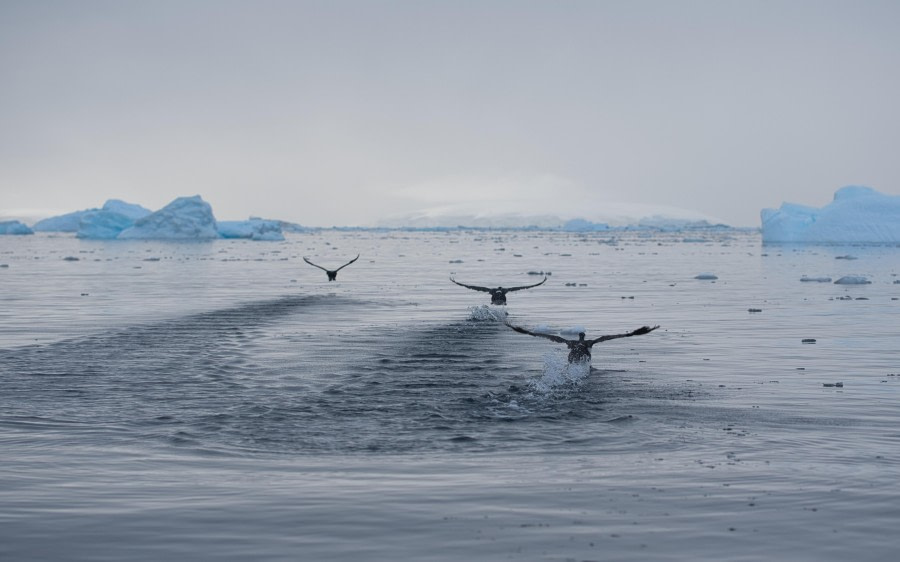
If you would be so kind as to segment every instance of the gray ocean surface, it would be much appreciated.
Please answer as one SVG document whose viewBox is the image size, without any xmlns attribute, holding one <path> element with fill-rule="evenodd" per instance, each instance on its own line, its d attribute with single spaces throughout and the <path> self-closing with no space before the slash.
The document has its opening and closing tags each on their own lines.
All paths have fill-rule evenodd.
<svg viewBox="0 0 900 562">
<path fill-rule="evenodd" d="M 396 232 L 327 230 L 292 235 L 284 242 L 221 241 L 192 243 L 82 241 L 66 234 L 0 238 L 0 560 L 804 560 L 894 560 L 900 550 L 900 247 L 763 247 L 758 233 L 734 231 L 700 233 Z M 565 346 L 511 331 L 503 319 L 518 325 L 599 336 L 660 324 L 652 334 L 597 344 L 591 370 L 567 366 Z M 475 286 L 526 285 L 540 281 L 548 273 L 544 286 L 508 294 L 508 307 L 489 306 L 489 295 L 453 285 L 448 276 Z M 362 257 L 331 282 L 301 258 L 336 267 L 359 253 Z M 843 275 L 867 276 L 870 285 L 833 284 Z"/>
</svg>

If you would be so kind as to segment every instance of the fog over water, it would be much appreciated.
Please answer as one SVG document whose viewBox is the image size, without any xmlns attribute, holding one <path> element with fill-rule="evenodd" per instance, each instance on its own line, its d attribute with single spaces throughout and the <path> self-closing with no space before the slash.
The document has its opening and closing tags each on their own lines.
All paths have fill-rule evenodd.
<svg viewBox="0 0 900 562">
<path fill-rule="evenodd" d="M 395 217 L 450 208 L 566 215 L 574 211 L 592 221 L 608 213 L 692 213 L 736 226 L 758 226 L 760 209 L 791 201 L 821 207 L 843 185 L 868 185 L 889 194 L 900 195 L 900 172 L 895 155 L 900 61 L 900 4 L 889 1 L 776 0 L 763 2 L 642 0 L 630 2 L 463 1 L 459 2 L 230 0 L 132 2 L 5 0 L 0 13 L 0 216 L 39 218 L 94 206 L 118 197 L 156 210 L 179 195 L 203 194 L 223 221 L 258 216 L 317 226 L 372 225 Z"/>
</svg>

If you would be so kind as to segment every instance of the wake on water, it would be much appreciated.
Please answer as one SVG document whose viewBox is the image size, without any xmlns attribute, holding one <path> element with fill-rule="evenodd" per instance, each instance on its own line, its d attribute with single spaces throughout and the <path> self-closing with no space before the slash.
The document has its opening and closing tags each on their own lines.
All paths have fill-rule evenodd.
<svg viewBox="0 0 900 562">
<path fill-rule="evenodd" d="M 571 397 L 573 392 L 577 392 L 581 384 L 591 372 L 590 362 L 572 364 L 568 362 L 567 353 L 560 350 L 556 350 L 543 355 L 543 368 L 540 376 L 532 378 L 524 383 L 521 394 L 517 396 L 506 396 L 502 399 L 498 398 L 496 402 L 503 410 L 495 413 L 501 417 L 507 418 L 511 415 L 525 419 L 559 400 L 566 401 Z"/>
<path fill-rule="evenodd" d="M 543 357 L 544 364 L 541 376 L 528 382 L 526 386 L 530 389 L 529 398 L 540 399 L 564 389 L 568 390 L 576 386 L 590 374 L 590 362 L 569 364 L 567 353 L 561 350 L 547 353 Z M 503 307 L 484 305 L 468 307 L 469 315 L 469 320 L 479 322 L 506 322 L 508 318 L 508 311 Z M 578 326 L 562 330 L 562 333 L 570 333 L 574 334 L 585 331 L 583 327 Z M 550 332 L 550 328 L 541 326 L 536 329 L 539 331 Z"/>
</svg>

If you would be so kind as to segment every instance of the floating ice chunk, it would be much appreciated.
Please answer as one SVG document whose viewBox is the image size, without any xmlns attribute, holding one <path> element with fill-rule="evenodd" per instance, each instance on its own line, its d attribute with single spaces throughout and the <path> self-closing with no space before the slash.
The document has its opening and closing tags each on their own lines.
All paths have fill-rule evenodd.
<svg viewBox="0 0 900 562">
<path fill-rule="evenodd" d="M 162 209 L 135 221 L 135 225 L 119 233 L 118 239 L 158 239 L 181 240 L 207 240 L 219 238 L 219 234 L 216 227 L 216 221 L 210 205 L 198 196 L 177 198 Z"/>
<path fill-rule="evenodd" d="M 260 241 L 280 241 L 284 240 L 282 229 L 279 221 L 254 218 L 245 221 L 217 221 L 217 229 L 220 235 L 224 238 L 235 238 L 250 239 Z"/>
<path fill-rule="evenodd" d="M 837 191 L 832 202 L 820 209 L 785 202 L 779 209 L 765 209 L 761 211 L 763 243 L 802 243 L 806 244 L 857 243 L 891 244 L 900 243 L 900 196 L 885 195 L 867 187 L 857 186 L 846 186 Z"/>
<path fill-rule="evenodd" d="M 835 284 L 850 285 L 854 285 L 871 284 L 871 281 L 864 276 L 848 275 L 841 278 L 833 282 Z"/>
<path fill-rule="evenodd" d="M 830 283 L 833 279 L 830 277 L 810 277 L 804 276 L 800 278 L 800 282 L 809 282 L 826 283 Z"/>
<path fill-rule="evenodd" d="M 715 274 L 709 273 L 701 273 L 694 277 L 694 279 L 703 280 L 717 280 L 718 278 Z"/>
<path fill-rule="evenodd" d="M 10 221 L 0 221 L 0 235 L 23 235 L 34 234 L 34 230 L 23 223 L 16 220 Z"/>
</svg>

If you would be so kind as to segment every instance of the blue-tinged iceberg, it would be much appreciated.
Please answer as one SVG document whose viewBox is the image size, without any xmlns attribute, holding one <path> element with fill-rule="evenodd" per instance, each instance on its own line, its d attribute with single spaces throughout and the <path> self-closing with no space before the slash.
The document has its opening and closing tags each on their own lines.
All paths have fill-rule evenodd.
<svg viewBox="0 0 900 562">
<path fill-rule="evenodd" d="M 32 227 L 34 231 L 45 232 L 77 232 L 81 219 L 86 213 L 96 211 L 99 209 L 87 209 L 47 218 L 36 222 Z"/>
<path fill-rule="evenodd" d="M 34 224 L 32 228 L 36 231 L 45 232 L 79 232 L 81 228 L 82 218 L 100 212 L 113 212 L 123 215 L 133 221 L 148 215 L 152 212 L 139 205 L 116 199 L 110 199 L 105 202 L 102 208 L 91 208 L 44 219 Z M 79 234 L 79 237 L 90 237 Z"/>
<path fill-rule="evenodd" d="M 10 221 L 0 221 L 0 235 L 23 235 L 34 234 L 34 230 L 23 223 L 16 220 Z"/>
<path fill-rule="evenodd" d="M 883 194 L 871 188 L 859 186 L 848 186 L 840 189 L 835 193 L 833 201 L 820 209 L 785 202 L 779 209 L 765 209 L 761 211 L 763 243 L 841 244 L 846 243 L 900 244 L 900 197 Z"/>
<path fill-rule="evenodd" d="M 92 211 L 84 214 L 81 219 L 76 237 L 84 239 L 99 239 L 104 240 L 115 239 L 124 230 L 133 226 L 135 221 L 127 216 L 119 213 L 106 211 Z"/>
<path fill-rule="evenodd" d="M 76 237 L 84 239 L 116 239 L 120 233 L 134 225 L 135 221 L 150 215 L 151 211 L 139 205 L 128 203 L 120 200 L 112 199 L 106 202 L 101 210 L 87 211 L 82 214 Z"/>
<path fill-rule="evenodd" d="M 111 199 L 106 201 L 101 210 L 104 211 L 117 213 L 125 216 L 133 221 L 143 218 L 151 214 L 151 210 L 137 204 L 128 203 L 124 201 L 116 199 Z"/>
<path fill-rule="evenodd" d="M 210 205 L 198 195 L 178 198 L 161 209 L 135 221 L 133 226 L 122 231 L 116 238 L 120 239 L 156 239 L 179 240 L 207 240 L 219 238 L 216 221 Z"/>
<path fill-rule="evenodd" d="M 279 221 L 254 218 L 244 221 L 218 221 L 216 226 L 221 237 L 230 239 L 237 238 L 248 239 L 260 241 L 279 241 L 284 240 L 281 223 Z"/>
</svg>

